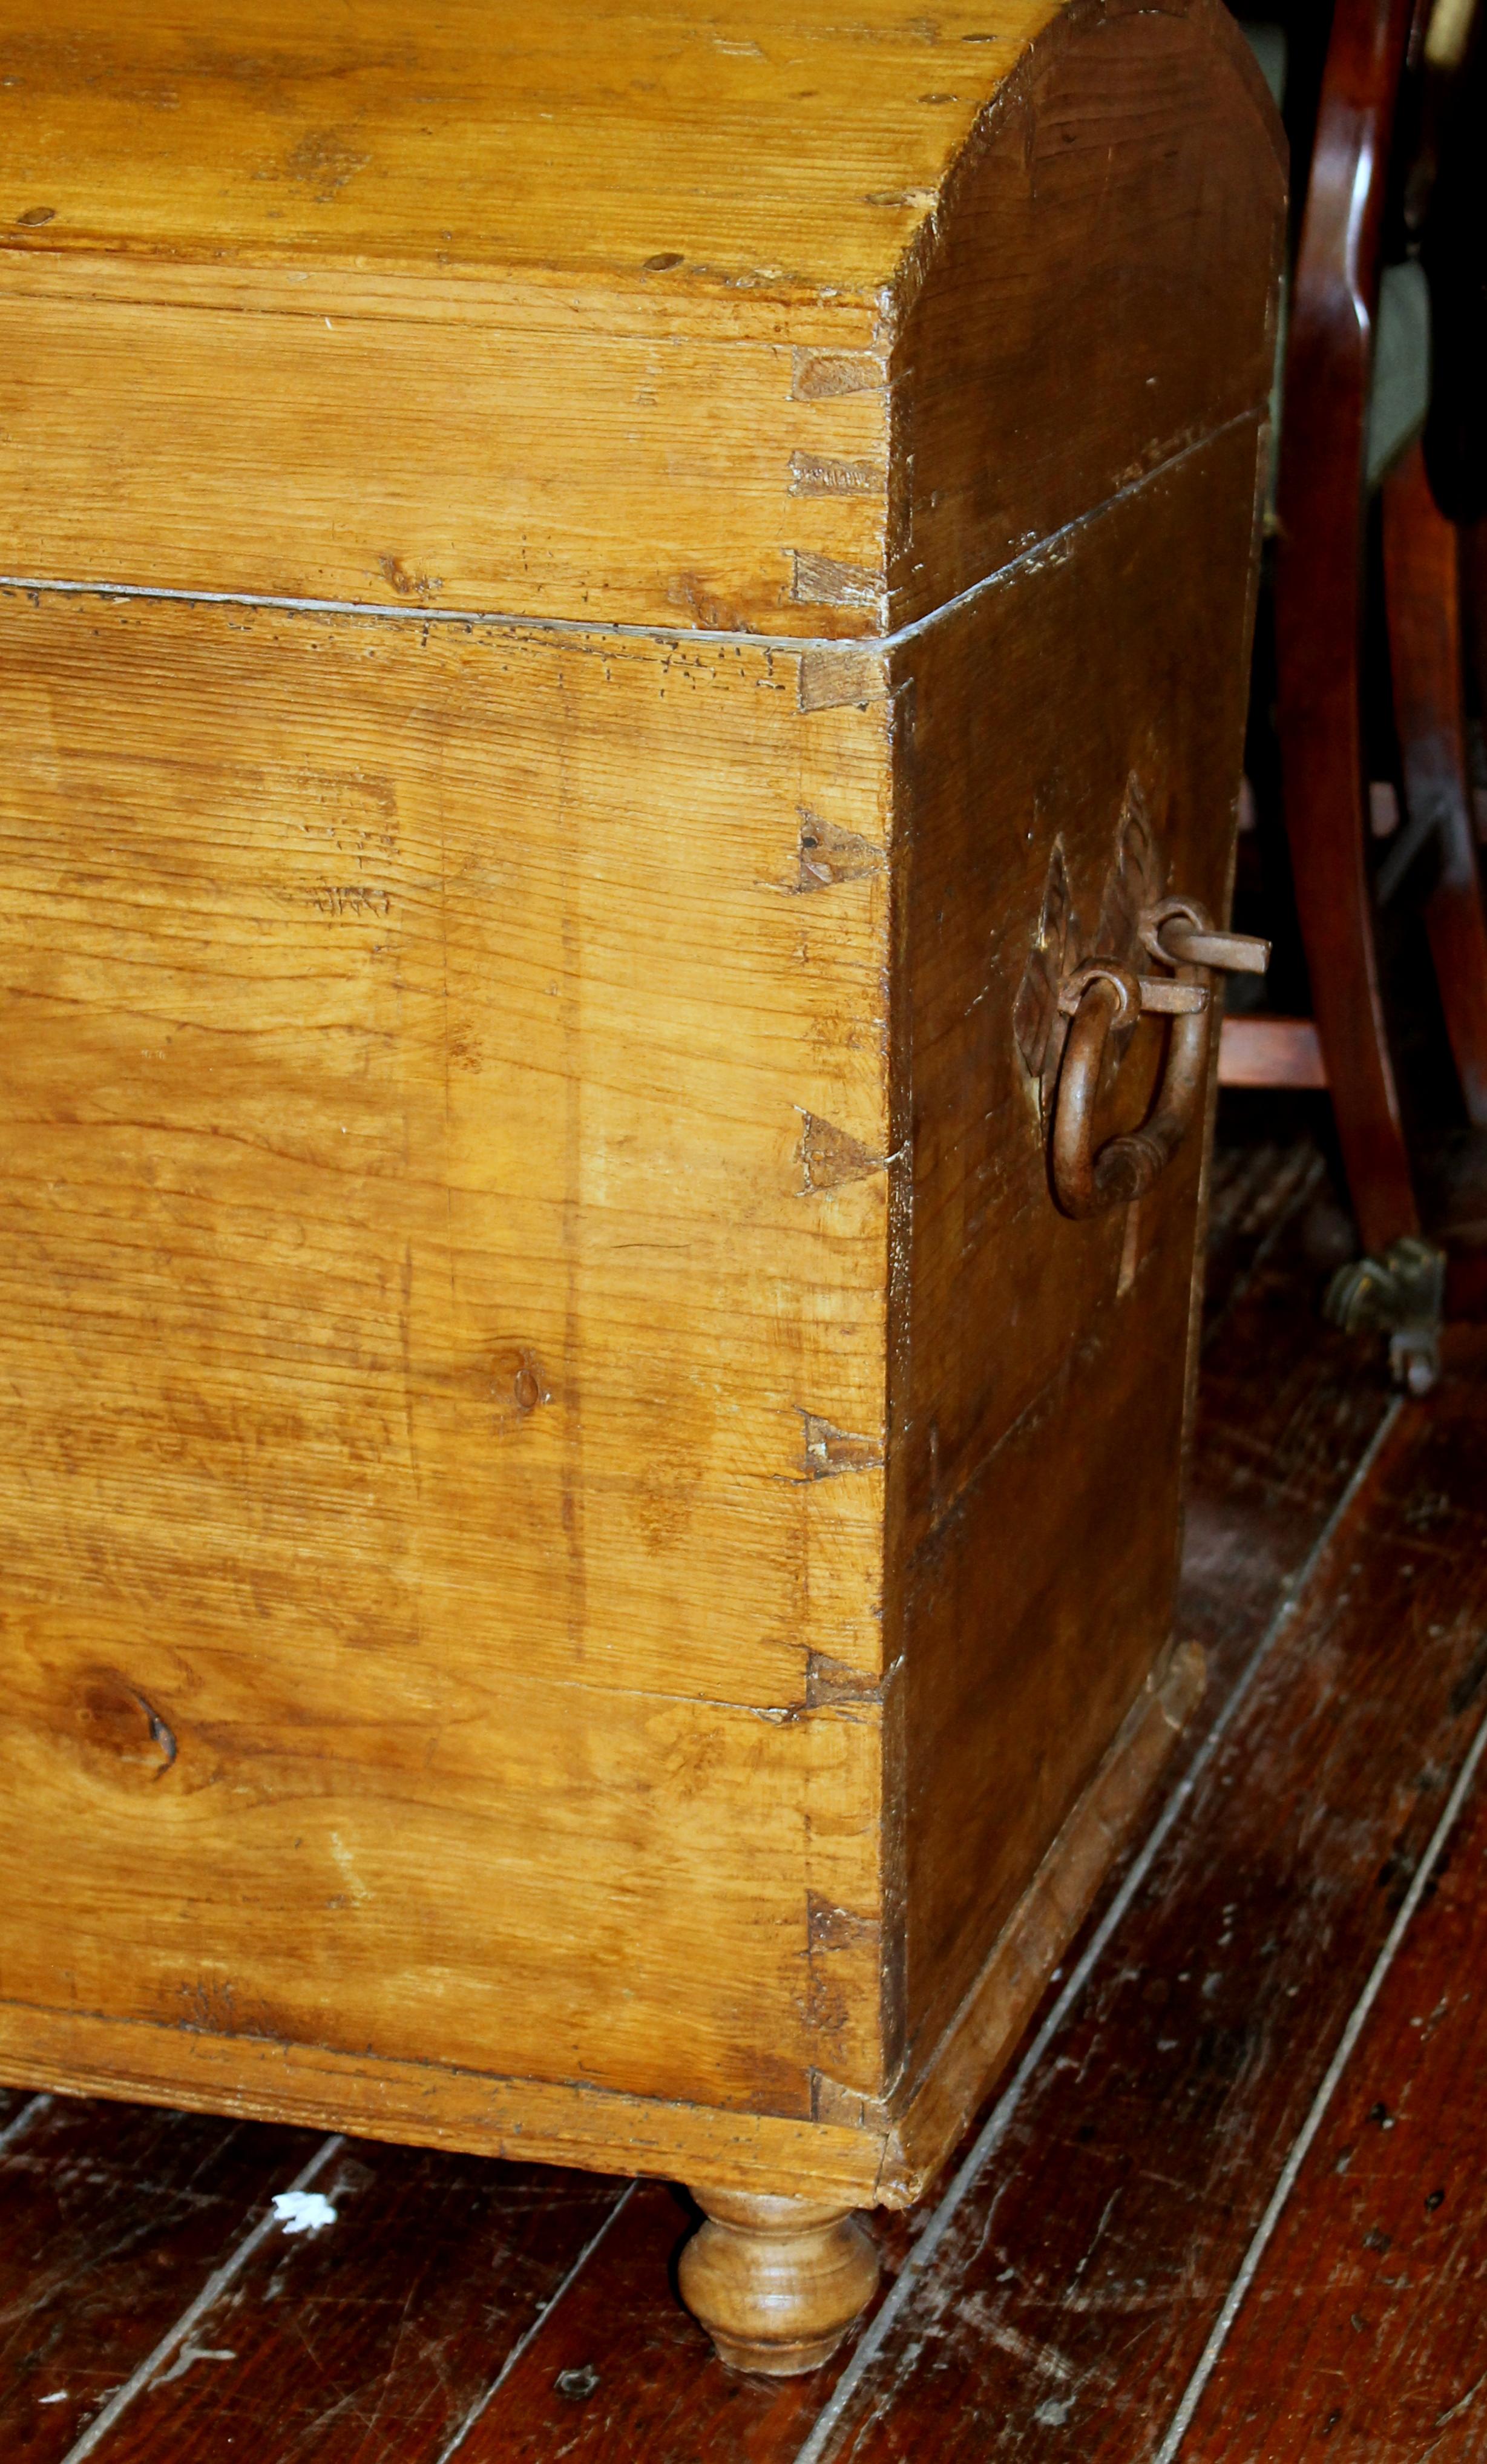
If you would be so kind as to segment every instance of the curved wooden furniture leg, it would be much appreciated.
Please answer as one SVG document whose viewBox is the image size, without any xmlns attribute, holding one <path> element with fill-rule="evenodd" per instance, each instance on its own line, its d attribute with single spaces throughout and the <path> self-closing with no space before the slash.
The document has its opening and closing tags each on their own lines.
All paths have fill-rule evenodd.
<svg viewBox="0 0 1487 2464">
<path fill-rule="evenodd" d="M 1424 911 L 1445 1021 L 1469 1116 L 1475 1125 L 1487 1127 L 1487 912 L 1483 905 L 1472 809 L 1462 695 L 1462 616 L 1457 533 L 1433 503 L 1422 450 L 1417 444 L 1385 481 L 1383 492 L 1385 581 L 1396 724 L 1402 752 L 1408 825 L 1411 840 L 1432 837 L 1438 849 L 1438 875 Z"/>
<path fill-rule="evenodd" d="M 1468 662 L 1475 685 L 1476 707 L 1480 721 L 1487 726 L 1487 518 L 1464 526 L 1459 533 L 1461 555 L 1460 567 Z M 1487 827 L 1478 822 L 1477 836 L 1487 841 Z"/>
<path fill-rule="evenodd" d="M 678 2276 L 684 2300 L 711 2335 L 721 2358 L 734 2368 L 788 2376 L 814 2368 L 830 2356 L 865 2306 L 877 2285 L 880 2267 L 873 2240 L 849 2208 L 807 2198 L 693 2189 L 706 2219 L 682 2255 Z"/>
<path fill-rule="evenodd" d="M 1420 1228 L 1378 983 L 1366 838 L 1359 670 L 1363 617 L 1366 429 L 1389 138 L 1410 20 L 1410 0 L 1337 0 L 1293 297 L 1279 473 L 1276 609 L 1282 787 L 1300 919 L 1344 1161 L 1366 1249 L 1379 1252 Z"/>
</svg>

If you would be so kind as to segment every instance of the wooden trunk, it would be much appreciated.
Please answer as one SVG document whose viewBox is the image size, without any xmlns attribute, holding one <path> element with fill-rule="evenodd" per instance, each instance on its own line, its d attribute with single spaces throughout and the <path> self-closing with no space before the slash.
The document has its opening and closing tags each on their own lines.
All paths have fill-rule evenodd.
<svg viewBox="0 0 1487 2464">
<path fill-rule="evenodd" d="M 764 0 L 746 15 L 373 0 L 325 22 L 284 0 L 23 3 L 0 39 L 8 181 L 0 275 L 0 998 L 4 1001 L 0 1526 L 0 2077 L 685 2179 L 710 2207 L 690 2290 L 734 2356 L 798 2366 L 865 2298 L 851 2207 L 913 2199 L 995 2074 L 1202 1680 L 1170 1637 L 1203 1139 L 1196 1126 L 1140 1199 L 1072 1216 L 1051 1177 L 1065 977 L 1092 955 L 1162 978 L 1141 913 L 1166 892 L 1225 908 L 1236 797 L 1283 183 L 1269 99 L 1216 1 L 998 0 L 925 19 Z M 1096 1139 L 1148 1114 L 1178 1027 L 1146 1016 L 1109 1038 Z"/>
</svg>

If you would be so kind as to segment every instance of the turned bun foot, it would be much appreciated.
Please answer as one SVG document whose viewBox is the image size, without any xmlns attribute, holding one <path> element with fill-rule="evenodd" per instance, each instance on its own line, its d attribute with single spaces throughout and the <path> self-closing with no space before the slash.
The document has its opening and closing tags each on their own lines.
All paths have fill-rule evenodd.
<svg viewBox="0 0 1487 2464">
<path fill-rule="evenodd" d="M 694 2188 L 692 2192 L 706 2219 L 682 2255 L 678 2275 L 683 2299 L 712 2338 L 721 2360 L 734 2367 L 776 2376 L 809 2371 L 830 2357 L 877 2288 L 879 2267 L 875 2244 L 849 2208 L 803 2197 L 778 2196 Z"/>
</svg>

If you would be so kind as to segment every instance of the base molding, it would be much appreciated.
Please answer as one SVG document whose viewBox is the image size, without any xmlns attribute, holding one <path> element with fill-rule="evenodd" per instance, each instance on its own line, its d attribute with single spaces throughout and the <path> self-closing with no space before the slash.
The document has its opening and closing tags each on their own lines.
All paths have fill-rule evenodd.
<svg viewBox="0 0 1487 2464">
<path fill-rule="evenodd" d="M 869 2100 L 819 2079 L 814 2120 L 753 2114 L 636 2097 L 573 2083 L 535 2081 L 243 2036 L 230 2038 L 152 2023 L 0 2000 L 0 2083 L 165 2104 L 495 2156 L 708 2184 L 720 2191 L 822 2200 L 842 2209 L 912 2205 L 993 2084 L 1205 1687 L 1203 1652 L 1187 1643 L 1148 1684 L 930 2055 L 887 2100 Z"/>
<path fill-rule="evenodd" d="M 638 2097 L 576 2084 L 503 2077 L 244 2036 L 227 2038 L 162 2025 L 0 2002 L 0 2082 L 331 2129 L 399 2144 L 449 2147 L 475 2154 L 683 2181 L 695 2178 L 744 2190 L 816 2193 L 858 2207 L 874 2203 L 882 2143 L 860 2129 Z"/>
</svg>

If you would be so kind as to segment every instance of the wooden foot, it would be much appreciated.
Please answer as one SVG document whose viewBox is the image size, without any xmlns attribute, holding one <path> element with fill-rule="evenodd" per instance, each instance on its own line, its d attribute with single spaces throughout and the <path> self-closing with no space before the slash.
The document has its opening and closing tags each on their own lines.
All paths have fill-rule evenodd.
<svg viewBox="0 0 1487 2464">
<path fill-rule="evenodd" d="M 706 2220 L 682 2254 L 678 2277 L 683 2299 L 712 2338 L 721 2360 L 734 2367 L 776 2376 L 809 2371 L 829 2358 L 872 2296 L 879 2275 L 877 2253 L 870 2236 L 849 2209 L 802 2197 L 693 2189 Z"/>
</svg>

